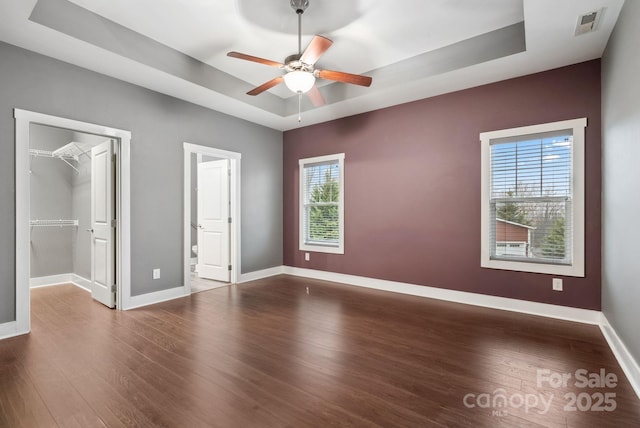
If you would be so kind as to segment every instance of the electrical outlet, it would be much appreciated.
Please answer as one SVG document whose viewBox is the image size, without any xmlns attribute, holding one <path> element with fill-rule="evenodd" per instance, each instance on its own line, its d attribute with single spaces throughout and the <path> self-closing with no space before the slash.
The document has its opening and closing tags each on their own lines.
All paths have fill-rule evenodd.
<svg viewBox="0 0 640 428">
<path fill-rule="evenodd" d="M 563 280 L 560 278 L 553 278 L 552 281 L 552 289 L 555 291 L 563 291 Z"/>
<path fill-rule="evenodd" d="M 306 251 L 304 258 L 305 256 L 305 261 L 309 261 L 310 259 L 310 254 L 307 252 Z"/>
<path fill-rule="evenodd" d="M 152 277 L 154 279 L 160 279 L 160 269 L 158 268 L 154 269 L 153 268 Z"/>
</svg>

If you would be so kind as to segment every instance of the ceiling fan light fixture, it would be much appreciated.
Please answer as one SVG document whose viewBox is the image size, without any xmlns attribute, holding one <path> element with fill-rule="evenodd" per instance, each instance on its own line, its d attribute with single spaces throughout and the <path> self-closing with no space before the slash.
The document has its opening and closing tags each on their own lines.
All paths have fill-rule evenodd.
<svg viewBox="0 0 640 428">
<path fill-rule="evenodd" d="M 292 92 L 297 93 L 306 93 L 312 88 L 315 83 L 315 76 L 311 73 L 306 71 L 297 70 L 286 73 L 284 76 L 284 80 L 286 85 Z"/>
</svg>

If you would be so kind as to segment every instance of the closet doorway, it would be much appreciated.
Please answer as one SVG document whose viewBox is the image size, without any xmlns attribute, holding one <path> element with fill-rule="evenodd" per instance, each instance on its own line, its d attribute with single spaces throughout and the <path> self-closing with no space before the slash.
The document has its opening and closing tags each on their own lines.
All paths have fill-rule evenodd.
<svg viewBox="0 0 640 428">
<path fill-rule="evenodd" d="M 116 300 L 115 275 L 115 228 L 111 226 L 115 215 L 115 175 L 114 150 L 117 144 L 116 139 L 60 128 L 32 123 L 30 127 L 29 151 L 30 157 L 30 287 L 48 286 L 63 283 L 72 283 L 90 292 L 94 299 L 110 308 L 115 307 Z"/>
<path fill-rule="evenodd" d="M 198 145 L 184 143 L 184 190 L 185 194 L 184 207 L 185 228 L 184 233 L 184 281 L 186 294 L 215 288 L 235 283 L 239 274 L 240 198 L 240 154 Z"/>
<path fill-rule="evenodd" d="M 130 217 L 129 200 L 130 178 L 130 132 L 98 125 L 21 110 L 15 108 L 16 128 L 16 334 L 28 333 L 30 329 L 30 287 L 70 282 L 88 290 L 95 300 L 111 308 L 127 309 L 130 299 Z"/>
</svg>

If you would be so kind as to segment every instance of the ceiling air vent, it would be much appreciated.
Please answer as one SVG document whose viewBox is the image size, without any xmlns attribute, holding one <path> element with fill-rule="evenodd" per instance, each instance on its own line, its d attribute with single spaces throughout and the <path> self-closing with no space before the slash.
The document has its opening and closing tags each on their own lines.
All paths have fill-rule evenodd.
<svg viewBox="0 0 640 428">
<path fill-rule="evenodd" d="M 575 33 L 576 36 L 594 31 L 597 29 L 603 10 L 604 9 L 599 9 L 578 17 Z"/>
</svg>

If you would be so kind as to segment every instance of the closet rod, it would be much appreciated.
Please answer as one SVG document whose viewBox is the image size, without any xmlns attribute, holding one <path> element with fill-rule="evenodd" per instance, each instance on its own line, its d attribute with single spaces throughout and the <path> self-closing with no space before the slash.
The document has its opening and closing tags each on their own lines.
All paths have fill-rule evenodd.
<svg viewBox="0 0 640 428">
<path fill-rule="evenodd" d="M 40 227 L 57 226 L 61 227 L 66 226 L 73 226 L 77 227 L 79 224 L 78 220 L 65 220 L 61 219 L 57 220 L 42 220 L 36 219 L 38 220 L 30 220 L 30 226 L 35 227 Z"/>
</svg>

